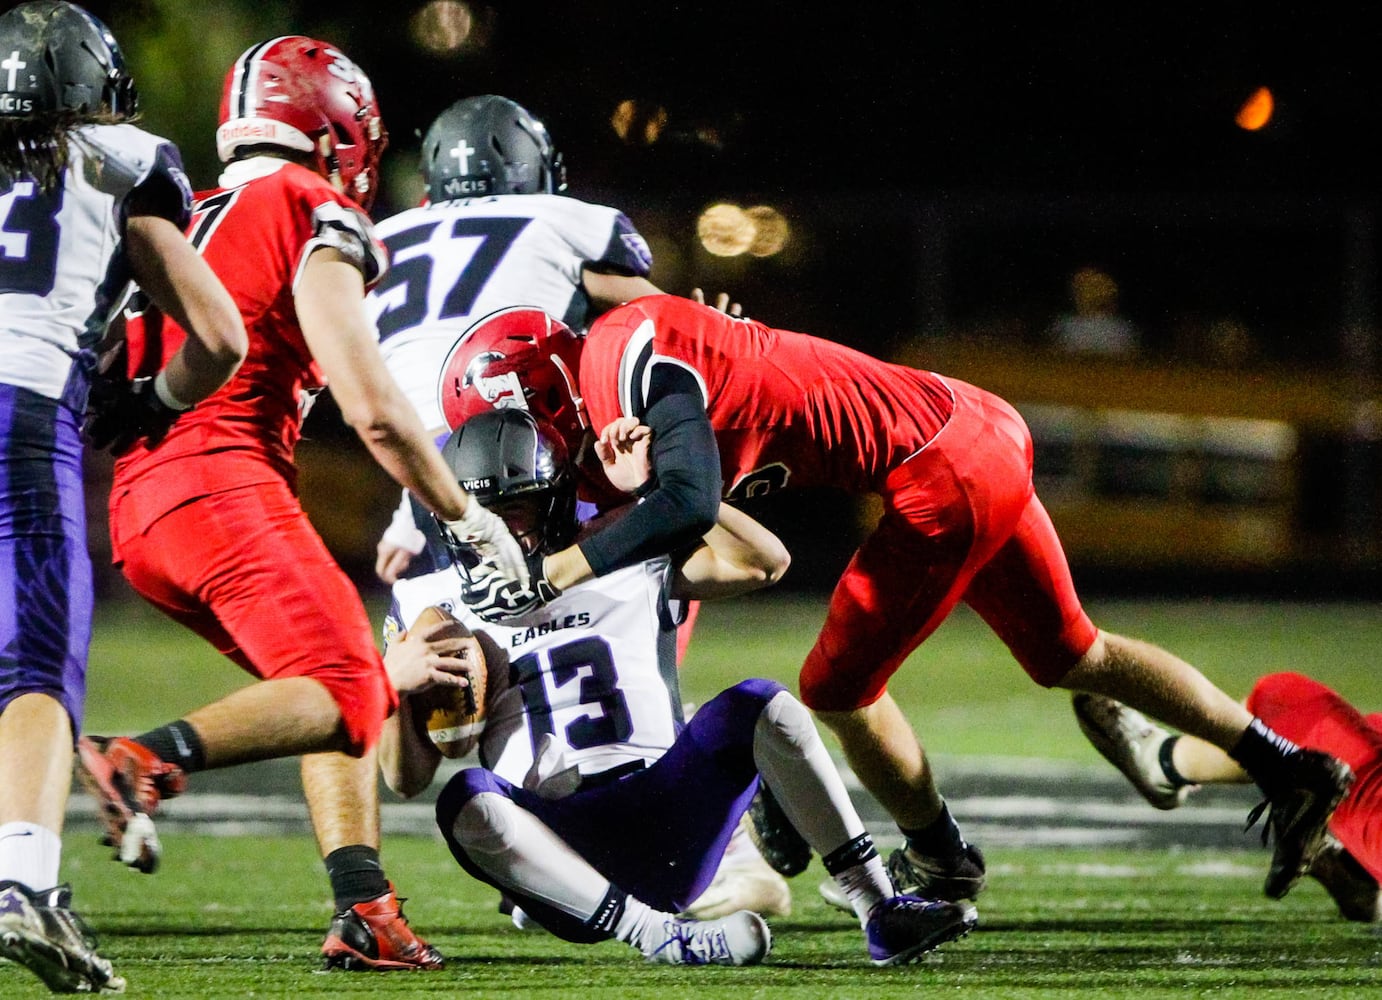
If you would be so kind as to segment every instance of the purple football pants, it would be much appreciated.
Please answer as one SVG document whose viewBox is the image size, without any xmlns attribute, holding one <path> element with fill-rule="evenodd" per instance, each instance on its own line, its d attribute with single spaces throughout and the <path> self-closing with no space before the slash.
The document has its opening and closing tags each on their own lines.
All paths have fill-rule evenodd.
<svg viewBox="0 0 1382 1000">
<path fill-rule="evenodd" d="M 540 819 L 617 888 L 661 911 L 680 912 L 702 894 L 714 876 L 730 838 L 758 788 L 758 773 L 753 754 L 754 727 L 765 706 L 784 687 L 769 680 L 749 679 L 727 689 L 699 708 L 667 752 L 650 766 L 607 783 L 589 782 L 564 799 L 545 800 L 480 767 L 457 772 L 441 792 L 436 806 L 437 822 L 456 861 L 475 878 L 494 884 L 453 838 L 453 827 L 460 810 L 473 796 L 487 792 L 503 795 Z M 550 932 L 569 941 L 601 941 L 610 935 L 520 892 L 497 886 Z"/>
</svg>

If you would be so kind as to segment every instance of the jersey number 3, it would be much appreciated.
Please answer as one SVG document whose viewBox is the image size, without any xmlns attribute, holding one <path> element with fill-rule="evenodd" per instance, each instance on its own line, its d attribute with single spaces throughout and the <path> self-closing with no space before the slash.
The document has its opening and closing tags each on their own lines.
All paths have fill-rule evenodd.
<svg viewBox="0 0 1382 1000">
<path fill-rule="evenodd" d="M 578 680 L 578 702 L 591 710 L 565 726 L 564 737 L 573 749 L 583 749 L 628 741 L 634 731 L 627 703 L 619 688 L 611 650 L 604 640 L 591 636 L 539 653 L 526 654 L 510 663 L 510 683 L 518 688 L 529 719 L 529 731 L 535 756 L 544 733 L 556 735 L 552 710 L 543 673 L 548 673 L 557 688 Z M 548 659 L 548 671 L 543 670 L 540 655 Z"/>
<path fill-rule="evenodd" d="M 13 184 L 0 195 L 0 293 L 14 292 L 45 296 L 52 292 L 55 281 L 58 250 L 59 228 L 56 217 L 62 202 L 61 190 L 51 197 L 42 194 L 33 181 L 23 180 Z"/>
</svg>

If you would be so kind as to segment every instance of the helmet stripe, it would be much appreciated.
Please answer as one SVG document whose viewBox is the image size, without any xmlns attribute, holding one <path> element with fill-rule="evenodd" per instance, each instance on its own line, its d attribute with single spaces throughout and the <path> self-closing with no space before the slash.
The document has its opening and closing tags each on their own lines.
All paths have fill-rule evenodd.
<svg viewBox="0 0 1382 1000">
<path fill-rule="evenodd" d="M 243 118 L 249 116 L 248 97 L 252 89 L 249 83 L 257 69 L 258 60 L 262 52 L 288 36 L 280 36 L 261 43 L 246 50 L 236 62 L 234 68 L 231 103 L 234 108 L 233 118 Z"/>
</svg>

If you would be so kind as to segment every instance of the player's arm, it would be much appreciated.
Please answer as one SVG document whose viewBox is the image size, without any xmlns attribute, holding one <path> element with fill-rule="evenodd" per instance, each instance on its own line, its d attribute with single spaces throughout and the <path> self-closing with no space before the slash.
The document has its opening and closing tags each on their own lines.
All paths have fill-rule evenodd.
<svg viewBox="0 0 1382 1000">
<path fill-rule="evenodd" d="M 170 398 L 163 401 L 174 409 L 185 409 L 210 396 L 232 377 L 247 353 L 248 342 L 241 315 L 232 297 L 175 224 L 160 215 L 139 213 L 140 205 L 136 201 L 126 225 L 125 237 L 131 269 L 140 287 L 162 311 L 176 321 L 189 334 L 155 381 Z"/>
<path fill-rule="evenodd" d="M 597 315 L 640 296 L 661 294 L 661 290 L 647 278 L 642 276 L 598 271 L 591 265 L 587 265 L 582 272 L 581 283 L 592 304 L 591 315 Z"/>
<path fill-rule="evenodd" d="M 655 367 L 647 396 L 649 403 L 641 421 L 652 430 L 650 452 L 653 475 L 639 504 L 624 517 L 543 561 L 547 579 L 561 591 L 582 581 L 650 558 L 692 546 L 715 525 L 719 512 L 721 483 L 718 449 L 698 384 L 689 372 L 677 365 L 666 364 Z"/>
<path fill-rule="evenodd" d="M 458 485 L 414 409 L 388 371 L 363 304 L 364 280 L 360 269 L 336 247 L 322 245 L 311 252 L 295 291 L 295 306 L 307 346 L 324 373 L 344 420 L 354 429 L 377 462 L 461 538 L 498 559 L 512 575 L 526 583 L 528 576 L 522 553 L 499 518 L 484 510 Z"/>
<path fill-rule="evenodd" d="M 295 292 L 296 311 L 309 349 L 325 374 L 328 385 L 346 423 L 352 427 L 381 466 L 430 509 L 449 520 L 460 517 L 469 499 L 450 475 L 411 405 L 388 373 L 371 326 L 363 309 L 364 280 L 359 269 L 336 248 L 323 246 L 311 252 Z"/>
<path fill-rule="evenodd" d="M 441 754 L 422 731 L 423 721 L 416 709 L 413 697 L 401 697 L 397 711 L 385 721 L 378 744 L 378 759 L 383 779 L 390 789 L 403 798 L 411 798 L 423 792 L 431 783 L 442 758 Z"/>
<path fill-rule="evenodd" d="M 790 552 L 776 535 L 747 514 L 721 502 L 717 524 L 705 535 L 703 543 L 695 548 L 674 570 L 671 587 L 671 597 L 684 600 L 709 600 L 735 596 L 778 583 L 790 565 Z"/>
</svg>

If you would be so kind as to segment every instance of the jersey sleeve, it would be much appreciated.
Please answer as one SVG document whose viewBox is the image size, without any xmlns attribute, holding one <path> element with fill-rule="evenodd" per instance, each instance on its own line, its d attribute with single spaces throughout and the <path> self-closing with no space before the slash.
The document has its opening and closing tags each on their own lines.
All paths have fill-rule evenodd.
<svg viewBox="0 0 1382 1000">
<path fill-rule="evenodd" d="M 336 250 L 362 274 L 366 288 L 370 288 L 383 276 L 388 266 L 387 252 L 368 218 L 359 210 L 345 201 L 344 197 L 327 188 L 312 192 L 309 208 L 312 234 L 302 248 L 293 282 L 295 290 L 308 259 L 313 251 L 322 247 L 329 247 Z M 331 196 L 323 200 L 320 194 L 321 190 L 327 191 Z"/>
<path fill-rule="evenodd" d="M 133 191 L 142 192 L 141 208 L 166 219 L 184 230 L 191 219 L 193 193 L 184 169 L 178 148 L 171 142 L 131 125 L 93 127 L 82 132 L 82 140 L 88 151 L 88 177 L 99 190 L 114 197 L 123 205 Z"/>
<path fill-rule="evenodd" d="M 648 277 L 652 266 L 652 254 L 647 242 L 625 214 L 611 207 L 584 202 L 558 195 L 549 196 L 553 205 L 562 210 L 551 215 L 551 221 L 584 264 L 599 272 Z"/>
</svg>

